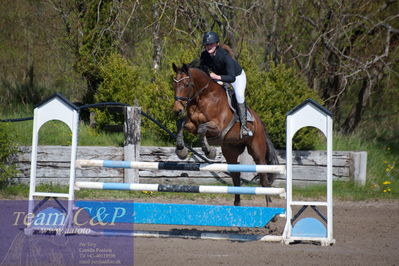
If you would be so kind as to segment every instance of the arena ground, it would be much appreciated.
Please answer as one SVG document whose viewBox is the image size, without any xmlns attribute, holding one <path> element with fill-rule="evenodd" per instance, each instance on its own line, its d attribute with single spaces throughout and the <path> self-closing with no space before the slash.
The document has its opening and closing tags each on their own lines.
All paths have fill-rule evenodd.
<svg viewBox="0 0 399 266">
<path fill-rule="evenodd" d="M 324 247 L 308 243 L 304 244 L 293 244 L 289 246 L 278 243 L 218 241 L 209 240 L 136 238 L 134 242 L 135 254 L 135 265 L 399 265 L 399 201 L 372 200 L 359 202 L 339 201 L 334 201 L 334 236 L 336 244 L 328 247 Z M 282 233 L 285 221 L 281 218 L 267 229 L 254 230 L 258 233 L 270 231 L 274 234 Z M 258 201 L 244 201 L 242 205 L 262 205 L 260 196 Z M 204 204 L 227 204 L 231 206 L 231 202 L 224 199 L 220 202 L 204 202 Z M 284 207 L 284 200 L 274 200 L 273 206 Z M 143 226 L 136 226 L 136 229 L 154 229 L 154 226 Z M 182 230 L 188 230 L 197 231 L 199 227 L 187 227 Z M 232 231 L 249 233 L 243 229 L 236 228 Z M 165 226 L 159 226 L 157 230 L 165 230 Z M 176 229 L 182 229 L 175 226 L 167 228 Z M 207 230 L 215 230 L 215 227 Z"/>
</svg>

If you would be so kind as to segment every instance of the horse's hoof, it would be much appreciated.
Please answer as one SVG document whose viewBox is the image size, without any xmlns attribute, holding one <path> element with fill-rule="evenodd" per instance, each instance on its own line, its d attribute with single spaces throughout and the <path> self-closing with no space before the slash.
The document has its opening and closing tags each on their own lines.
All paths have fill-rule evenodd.
<svg viewBox="0 0 399 266">
<path fill-rule="evenodd" d="M 187 158 L 188 154 L 188 149 L 185 147 L 181 149 L 176 149 L 175 152 L 177 155 L 179 159 L 183 160 Z"/>
<path fill-rule="evenodd" d="M 209 152 L 206 154 L 207 158 L 211 159 L 212 160 L 216 158 L 216 148 L 214 147 L 210 147 Z"/>
</svg>

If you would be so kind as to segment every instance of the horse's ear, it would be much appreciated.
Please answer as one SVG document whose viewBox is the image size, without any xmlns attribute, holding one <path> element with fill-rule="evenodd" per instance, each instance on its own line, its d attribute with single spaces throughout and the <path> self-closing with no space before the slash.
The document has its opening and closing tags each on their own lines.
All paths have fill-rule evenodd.
<svg viewBox="0 0 399 266">
<path fill-rule="evenodd" d="M 173 70 L 177 73 L 178 71 L 178 67 L 174 64 L 176 63 L 172 63 Z"/>
<path fill-rule="evenodd" d="M 185 73 L 188 73 L 188 69 L 189 69 L 188 65 L 184 63 L 182 69 Z"/>
</svg>

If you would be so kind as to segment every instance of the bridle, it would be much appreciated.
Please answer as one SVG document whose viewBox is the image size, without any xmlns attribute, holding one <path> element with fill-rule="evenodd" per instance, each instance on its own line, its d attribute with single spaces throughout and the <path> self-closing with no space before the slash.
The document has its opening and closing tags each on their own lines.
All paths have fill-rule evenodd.
<svg viewBox="0 0 399 266">
<path fill-rule="evenodd" d="M 191 81 L 190 76 L 186 76 L 177 80 L 174 78 L 173 77 L 174 82 L 178 83 L 186 79 L 190 79 L 189 85 L 190 91 L 189 96 L 191 93 L 191 92 L 193 85 Z M 176 101 L 191 101 L 192 99 L 188 97 L 174 96 L 176 97 L 174 97 Z"/>
<path fill-rule="evenodd" d="M 176 96 L 174 97 L 176 101 L 184 101 L 187 103 L 183 105 L 186 107 L 188 103 L 189 103 L 195 98 L 202 93 L 202 91 L 206 89 L 208 87 L 211 80 L 212 79 L 209 79 L 206 85 L 197 91 L 193 96 L 189 97 Z M 189 79 L 189 85 L 188 83 L 189 90 L 190 90 L 188 95 L 192 95 L 191 94 L 194 87 L 194 84 L 192 80 L 191 72 L 188 72 L 188 76 L 183 77 L 177 80 L 178 79 L 173 78 L 174 82 L 178 83 L 186 79 Z"/>
</svg>

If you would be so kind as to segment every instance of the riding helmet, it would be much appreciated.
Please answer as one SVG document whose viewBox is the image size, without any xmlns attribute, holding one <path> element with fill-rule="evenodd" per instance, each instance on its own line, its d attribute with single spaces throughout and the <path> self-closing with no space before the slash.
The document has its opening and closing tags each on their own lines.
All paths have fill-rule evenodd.
<svg viewBox="0 0 399 266">
<path fill-rule="evenodd" d="M 217 33 L 213 32 L 206 32 L 205 34 L 204 32 L 203 39 L 203 45 L 206 45 L 214 43 L 218 43 L 219 41 L 219 37 Z"/>
</svg>

